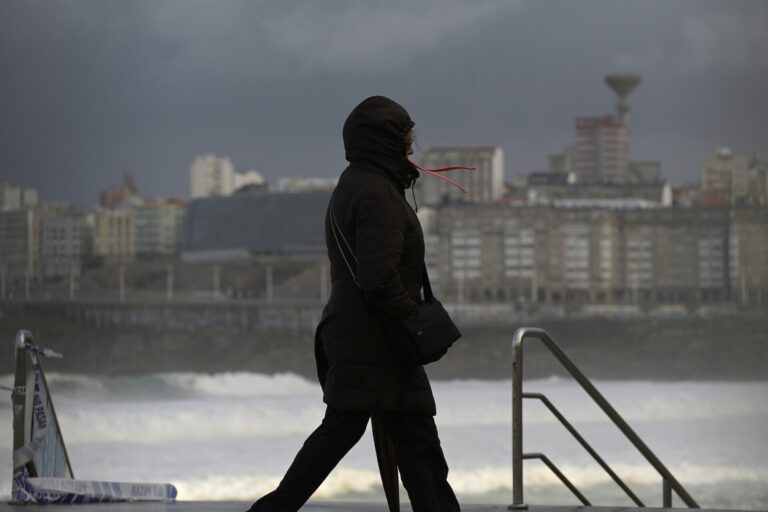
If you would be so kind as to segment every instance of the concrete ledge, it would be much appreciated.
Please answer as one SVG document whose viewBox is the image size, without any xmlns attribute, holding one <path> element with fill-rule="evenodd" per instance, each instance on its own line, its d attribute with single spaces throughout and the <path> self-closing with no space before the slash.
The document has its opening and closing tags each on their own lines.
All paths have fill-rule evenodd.
<svg viewBox="0 0 768 512">
<path fill-rule="evenodd" d="M 93 504 L 73 506 L 69 505 L 60 507 L 49 505 L 18 505 L 0 504 L 0 511 L 7 510 L 22 512 L 51 512 L 64 508 L 68 511 L 79 510 L 86 512 L 245 512 L 250 506 L 252 502 L 205 502 L 181 501 L 174 503 L 125 503 Z M 385 503 L 360 502 L 329 502 L 315 501 L 307 504 L 301 510 L 307 512 L 389 512 Z M 531 512 L 680 512 L 680 509 L 617 507 L 542 506 L 530 506 L 527 510 Z M 462 504 L 462 512 L 483 512 L 504 511 L 508 510 L 508 504 L 500 504 L 496 505 L 488 504 L 482 505 Z M 411 507 L 406 503 L 401 505 L 401 512 L 411 512 Z M 698 509 L 702 512 L 728 512 L 724 510 L 707 509 Z"/>
</svg>

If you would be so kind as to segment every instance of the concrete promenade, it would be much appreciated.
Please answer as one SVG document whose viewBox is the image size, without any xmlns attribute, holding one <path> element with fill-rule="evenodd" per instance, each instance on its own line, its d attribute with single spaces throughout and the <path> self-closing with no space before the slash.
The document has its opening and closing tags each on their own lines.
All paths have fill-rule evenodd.
<svg viewBox="0 0 768 512">
<path fill-rule="evenodd" d="M 50 512 L 63 509 L 70 510 L 83 510 L 83 512 L 246 512 L 251 502 L 186 502 L 182 501 L 174 503 L 126 503 L 79 505 L 75 506 L 67 505 L 58 506 L 54 505 L 11 505 L 4 503 L 0 503 L 0 511 L 29 512 Z M 389 512 L 385 503 L 360 502 L 310 502 L 300 510 L 307 512 Z M 664 512 L 678 511 L 682 509 L 615 507 L 542 506 L 530 506 L 527 511 L 534 512 Z M 482 505 L 462 504 L 462 512 L 499 512 L 508 510 L 508 504 L 490 505 Z M 401 512 L 410 512 L 412 508 L 407 504 L 401 504 Z M 703 512 L 727 512 L 723 510 L 708 509 L 699 509 Z"/>
</svg>

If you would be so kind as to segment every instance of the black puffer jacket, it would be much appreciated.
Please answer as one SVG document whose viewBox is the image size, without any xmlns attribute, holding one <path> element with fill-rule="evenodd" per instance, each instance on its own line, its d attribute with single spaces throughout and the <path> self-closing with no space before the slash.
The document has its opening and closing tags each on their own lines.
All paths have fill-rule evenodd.
<svg viewBox="0 0 768 512">
<path fill-rule="evenodd" d="M 344 126 L 346 157 L 350 164 L 341 175 L 330 205 L 345 237 L 354 249 L 358 259 L 357 274 L 360 289 L 355 283 L 334 238 L 328 212 L 325 221 L 326 241 L 331 267 L 332 292 L 316 334 L 316 354 L 319 378 L 324 389 L 324 402 L 340 410 L 390 411 L 435 415 L 435 405 L 428 379 L 423 367 L 407 367 L 398 362 L 382 332 L 378 314 L 394 317 L 404 317 L 417 314 L 422 284 L 422 269 L 424 258 L 424 238 L 418 219 L 405 198 L 404 190 L 413 184 L 419 173 L 407 160 L 404 134 L 414 125 L 408 114 L 398 103 L 378 96 L 366 99 L 352 111 Z"/>
</svg>

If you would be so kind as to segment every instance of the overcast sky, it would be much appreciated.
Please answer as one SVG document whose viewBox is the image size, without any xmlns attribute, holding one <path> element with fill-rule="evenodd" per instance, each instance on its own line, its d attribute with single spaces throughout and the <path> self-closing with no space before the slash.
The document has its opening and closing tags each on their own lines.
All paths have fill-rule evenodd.
<svg viewBox="0 0 768 512">
<path fill-rule="evenodd" d="M 195 156 L 209 152 L 231 157 L 238 169 L 257 169 L 273 182 L 282 176 L 335 176 L 345 167 L 340 127 L 351 108 L 368 95 L 383 94 L 398 100 L 412 113 L 421 148 L 439 145 L 501 145 L 505 151 L 507 181 L 547 166 L 547 155 L 574 141 L 574 117 L 613 113 L 616 98 L 602 81 L 606 72 L 629 71 L 642 75 L 643 81 L 631 96 L 631 157 L 662 160 L 662 173 L 674 184 L 697 181 L 701 163 L 721 144 L 768 160 L 768 1 L 639 0 L 304 0 L 242 1 L 220 0 L 0 0 L 0 181 L 39 188 L 42 198 L 93 204 L 100 189 L 119 183 L 122 169 L 132 170 L 144 197 L 189 195 L 189 166 Z"/>
</svg>

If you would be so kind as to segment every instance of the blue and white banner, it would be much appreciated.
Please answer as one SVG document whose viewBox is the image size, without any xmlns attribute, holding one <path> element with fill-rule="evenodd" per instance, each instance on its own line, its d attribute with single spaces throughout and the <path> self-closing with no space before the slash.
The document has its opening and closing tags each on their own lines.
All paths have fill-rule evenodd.
<svg viewBox="0 0 768 512">
<path fill-rule="evenodd" d="M 94 481 L 47 477 L 37 478 L 28 476 L 25 469 L 14 477 L 14 488 L 13 501 L 23 503 L 38 503 L 69 504 L 138 501 L 175 501 L 177 493 L 176 488 L 170 484 L 131 483 Z"/>
<path fill-rule="evenodd" d="M 13 391 L 14 419 L 14 438 L 12 500 L 18 503 L 83 503 L 129 501 L 176 501 L 177 489 L 171 484 L 108 482 L 75 479 L 70 463 L 49 390 L 38 356 L 61 357 L 57 352 L 34 345 L 29 331 L 20 331 L 16 341 L 16 364 L 15 387 Z"/>
</svg>

